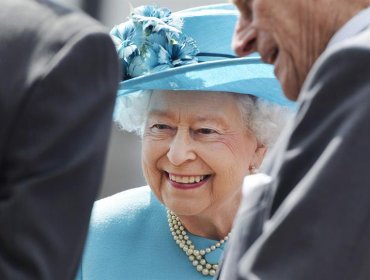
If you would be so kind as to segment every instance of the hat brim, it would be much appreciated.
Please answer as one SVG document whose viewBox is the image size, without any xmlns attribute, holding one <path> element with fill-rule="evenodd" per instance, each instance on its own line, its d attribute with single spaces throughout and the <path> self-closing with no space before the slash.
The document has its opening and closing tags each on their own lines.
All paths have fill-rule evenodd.
<svg viewBox="0 0 370 280">
<path fill-rule="evenodd" d="M 146 90 L 178 90 L 201 91 L 214 91 L 229 92 L 252 95 L 284 106 L 295 107 L 294 102 L 288 100 L 283 94 L 279 82 L 273 75 L 272 66 L 264 63 L 259 58 L 253 57 L 245 57 L 243 58 L 237 58 L 191 64 L 175 68 L 171 68 L 163 71 L 142 76 L 121 82 L 118 91 L 118 96 L 125 95 L 139 91 Z"/>
</svg>

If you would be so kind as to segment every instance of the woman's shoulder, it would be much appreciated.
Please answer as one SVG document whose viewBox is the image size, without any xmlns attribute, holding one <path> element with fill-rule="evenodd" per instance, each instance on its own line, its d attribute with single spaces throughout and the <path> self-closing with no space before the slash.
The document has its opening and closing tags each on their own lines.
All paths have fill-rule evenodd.
<svg viewBox="0 0 370 280">
<path fill-rule="evenodd" d="M 154 212 L 163 211 L 163 207 L 153 194 L 148 186 L 143 186 L 121 192 L 103 199 L 97 201 L 94 205 L 91 218 L 91 227 L 103 227 L 109 224 L 127 224 L 136 221 L 149 212 Z"/>
<path fill-rule="evenodd" d="M 149 261 L 152 255 L 153 249 L 159 243 L 164 242 L 165 231 L 169 231 L 168 227 L 165 207 L 159 202 L 151 191 L 149 187 L 145 186 L 125 191 L 100 200 L 94 204 L 87 241 L 85 248 L 81 270 L 84 279 L 121 279 L 122 275 L 129 275 L 128 278 L 137 273 L 137 265 L 144 267 Z M 157 240 L 154 244 L 152 240 Z"/>
<path fill-rule="evenodd" d="M 148 186 L 141 186 L 143 187 L 138 187 L 123 191 L 107 197 L 96 201 L 94 205 L 94 212 L 96 209 L 103 210 L 107 210 L 114 211 L 118 210 L 122 208 L 129 208 L 135 206 L 144 206 L 149 204 L 152 192 Z"/>
</svg>

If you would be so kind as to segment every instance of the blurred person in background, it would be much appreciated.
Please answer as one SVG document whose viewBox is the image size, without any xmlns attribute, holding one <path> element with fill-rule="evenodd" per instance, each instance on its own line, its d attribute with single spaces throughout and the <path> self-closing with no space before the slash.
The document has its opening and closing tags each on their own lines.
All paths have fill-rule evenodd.
<svg viewBox="0 0 370 280">
<path fill-rule="evenodd" d="M 167 9 L 150 6 L 137 7 L 132 13 L 129 20 L 115 27 L 111 33 L 114 39 L 123 69 L 122 81 L 119 88 L 115 116 L 116 120 L 123 129 L 137 132 L 142 138 L 142 167 L 148 186 L 125 191 L 99 201 L 95 204 L 87 243 L 77 279 L 97 280 L 104 279 L 201 279 L 214 276 L 218 268 L 218 263 L 228 239 L 234 217 L 240 202 L 244 177 L 257 172 L 267 150 L 271 147 L 293 109 L 293 104 L 285 99 L 272 72 L 272 67 L 262 63 L 258 57 L 235 58 L 231 49 L 231 36 L 238 14 L 232 5 L 224 4 L 190 9 L 174 13 Z"/>
<path fill-rule="evenodd" d="M 25 0 L 2 0 L 0 4 L 0 114 L 2 122 L 0 135 L 0 279 L 48 279 L 73 279 L 79 263 L 87 230 L 91 209 L 100 185 L 111 122 L 114 101 L 119 78 L 119 65 L 114 45 L 110 37 L 99 23 L 84 15 L 47 1 Z"/>
</svg>

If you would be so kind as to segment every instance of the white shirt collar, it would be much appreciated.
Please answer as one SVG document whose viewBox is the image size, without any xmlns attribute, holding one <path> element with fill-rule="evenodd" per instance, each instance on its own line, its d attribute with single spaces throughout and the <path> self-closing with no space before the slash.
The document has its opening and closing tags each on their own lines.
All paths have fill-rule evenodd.
<svg viewBox="0 0 370 280">
<path fill-rule="evenodd" d="M 343 27 L 338 30 L 331 39 L 328 44 L 327 47 L 329 47 L 344 40 L 353 36 L 359 33 L 368 27 L 369 27 L 370 23 L 370 5 L 369 7 L 361 11 L 352 18 L 346 23 L 345 23 Z"/>
</svg>

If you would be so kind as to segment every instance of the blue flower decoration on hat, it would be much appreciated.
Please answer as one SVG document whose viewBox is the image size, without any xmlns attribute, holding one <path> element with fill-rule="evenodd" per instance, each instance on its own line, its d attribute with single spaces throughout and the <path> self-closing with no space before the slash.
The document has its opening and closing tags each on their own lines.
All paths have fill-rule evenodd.
<svg viewBox="0 0 370 280">
<path fill-rule="evenodd" d="M 194 40 L 182 32 L 183 23 L 181 18 L 174 16 L 168 8 L 159 8 L 155 6 L 142 6 L 134 9 L 129 18 L 129 20 L 114 27 L 111 32 L 111 35 L 115 44 L 119 58 L 121 62 L 123 75 L 122 80 L 127 80 L 136 77 L 162 71 L 166 69 L 199 62 L 196 57 L 199 51 Z"/>
</svg>

